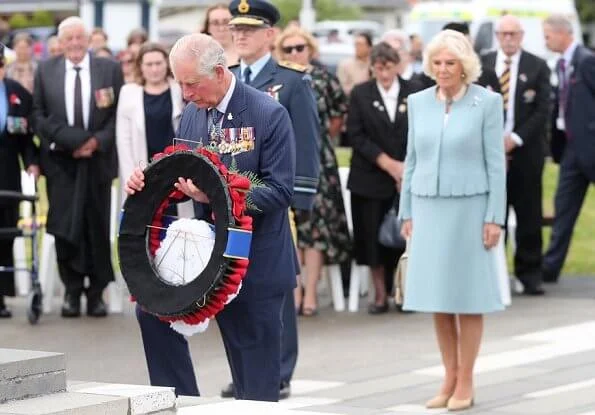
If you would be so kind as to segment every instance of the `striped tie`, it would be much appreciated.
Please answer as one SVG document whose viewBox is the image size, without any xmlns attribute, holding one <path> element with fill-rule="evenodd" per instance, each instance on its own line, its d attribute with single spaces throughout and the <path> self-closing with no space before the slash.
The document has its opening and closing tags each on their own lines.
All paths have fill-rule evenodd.
<svg viewBox="0 0 595 415">
<path fill-rule="evenodd" d="M 503 72 L 499 78 L 500 88 L 501 86 L 501 93 L 503 98 L 503 102 L 504 112 L 506 113 L 508 109 L 509 94 L 510 86 L 510 72 L 511 59 L 505 59 L 505 68 Z"/>
</svg>

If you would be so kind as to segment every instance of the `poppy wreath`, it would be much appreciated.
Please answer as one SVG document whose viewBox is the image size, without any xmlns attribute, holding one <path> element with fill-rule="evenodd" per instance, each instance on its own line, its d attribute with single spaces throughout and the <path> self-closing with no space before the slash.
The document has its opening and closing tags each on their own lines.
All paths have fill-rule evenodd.
<svg viewBox="0 0 595 415">
<path fill-rule="evenodd" d="M 163 153 L 156 154 L 144 172 L 145 184 L 144 190 L 128 197 L 123 207 L 118 240 L 120 267 L 133 299 L 146 311 L 171 324 L 173 328 L 189 325 L 194 327 L 189 334 L 206 329 L 209 320 L 222 310 L 238 293 L 249 263 L 248 257 L 252 228 L 252 218 L 246 215 L 248 193 L 252 185 L 249 178 L 225 166 L 217 154 L 202 147 L 192 150 L 183 144 L 165 148 Z M 179 176 L 191 179 L 209 198 L 214 224 L 215 239 L 212 254 L 204 270 L 193 280 L 186 285 L 174 286 L 160 278 L 153 260 L 165 234 L 164 228 L 169 225 L 166 211 L 171 204 L 184 201 L 188 198 L 173 186 Z"/>
</svg>

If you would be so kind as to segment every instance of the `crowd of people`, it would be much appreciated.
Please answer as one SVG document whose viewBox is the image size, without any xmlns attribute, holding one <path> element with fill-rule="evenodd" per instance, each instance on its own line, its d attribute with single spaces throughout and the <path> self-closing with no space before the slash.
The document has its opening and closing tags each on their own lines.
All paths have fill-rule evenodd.
<svg viewBox="0 0 595 415">
<path fill-rule="evenodd" d="M 31 38 L 25 33 L 14 38 L 15 61 L 8 64 L 0 50 L 0 189 L 20 191 L 20 156 L 28 173 L 46 178 L 49 207 L 46 228 L 55 237 L 59 273 L 65 287 L 62 317 L 80 317 L 82 295 L 87 297 L 87 314 L 98 318 L 108 315 L 102 292 L 114 278 L 109 237 L 110 187 L 118 176 L 122 196 L 143 190 L 143 177 L 138 165 L 145 165 L 177 137 L 196 140 L 215 125 L 225 128 L 227 109 L 240 104 L 236 91 L 241 91 L 251 105 L 245 120 L 258 129 L 279 124 L 276 139 L 258 136 L 265 146 L 241 159 L 247 169 L 262 177 L 276 195 L 254 193 L 266 213 L 255 219 L 252 266 L 242 295 L 218 317 L 234 379 L 221 394 L 242 399 L 272 400 L 287 397 L 297 358 L 297 316 L 314 317 L 318 312 L 317 285 L 325 265 L 351 263 L 369 266 L 375 295 L 367 311 L 374 316 L 388 312 L 395 267 L 404 250 L 381 245 L 377 232 L 389 210 L 397 208 L 410 255 L 403 310 L 432 313 L 446 375 L 438 395 L 426 404 L 430 408 L 464 409 L 473 405 L 473 367 L 483 335 L 483 314 L 504 309 L 496 273 L 495 249 L 507 220 L 508 206 L 513 206 L 517 219 L 514 272 L 527 295 L 544 295 L 543 283 L 557 282 L 569 248 L 572 232 L 589 184 L 595 181 L 595 144 L 592 118 L 595 92 L 595 55 L 574 39 L 570 22 L 564 16 L 552 15 L 544 21 L 546 47 L 562 56 L 555 69 L 558 81 L 552 103 L 549 67 L 544 60 L 522 49 L 524 31 L 519 19 L 505 14 L 497 23 L 498 50 L 480 57 L 474 52 L 466 24 L 452 21 L 424 49 L 419 36 L 389 29 L 376 44 L 369 33 L 354 34 L 354 56 L 338 64 L 336 76 L 320 63 L 317 39 L 295 22 L 280 30 L 278 9 L 264 0 L 235 0 L 230 4 L 215 4 L 207 10 L 200 33 L 181 38 L 170 51 L 137 29 L 131 32 L 125 49 L 114 55 L 102 28 L 89 30 L 79 17 L 69 17 L 59 25 L 57 37 L 48 39 L 49 59 L 39 62 L 33 59 Z M 179 394 L 199 394 L 186 339 L 140 307 L 137 312 L 152 384 L 174 386 Z M 546 253 L 542 255 L 542 175 L 550 120 L 553 158 L 560 164 L 552 237 Z M 339 143 L 353 149 L 347 186 L 350 191 L 353 232 L 349 233 L 335 150 Z M 0 317 L 12 316 L 3 298 L 15 295 L 13 275 L 0 271 Z M 191 181 L 180 180 L 175 186 L 197 202 L 209 201 Z M 15 226 L 18 209 L 1 204 L 0 226 Z M 12 265 L 12 240 L 1 241 L 0 265 Z M 246 319 L 243 328 L 234 323 L 239 315 Z M 267 355 L 272 363 L 262 368 L 261 359 Z M 276 246 L 265 239 L 277 232 Z M 268 249 L 267 255 L 256 255 L 257 247 Z"/>
</svg>

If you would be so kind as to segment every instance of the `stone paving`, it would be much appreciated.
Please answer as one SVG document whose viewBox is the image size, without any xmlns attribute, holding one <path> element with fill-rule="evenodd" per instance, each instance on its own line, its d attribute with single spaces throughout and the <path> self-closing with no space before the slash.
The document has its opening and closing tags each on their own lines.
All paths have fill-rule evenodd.
<svg viewBox="0 0 595 415">
<path fill-rule="evenodd" d="M 258 413 L 374 415 L 379 414 L 442 414 L 445 410 L 424 410 L 423 403 L 437 392 L 440 383 L 441 369 L 430 316 L 422 314 L 400 314 L 395 311 L 379 316 L 368 316 L 363 300 L 358 313 L 336 313 L 329 307 L 324 307 L 316 318 L 300 318 L 300 356 L 292 387 L 292 398 L 272 406 L 221 400 L 217 397 L 219 390 L 230 378 L 219 333 L 214 324 L 205 333 L 191 338 L 192 353 L 203 399 L 182 400 L 178 413 Z M 476 406 L 468 414 L 499 415 L 552 414 L 559 415 L 595 415 L 595 278 L 591 277 L 564 278 L 558 285 L 548 286 L 545 298 L 513 296 L 513 304 L 507 311 L 486 317 L 485 339 L 476 370 Z M 37 326 L 30 326 L 26 320 L 24 299 L 12 301 L 15 317 L 11 320 L 0 320 L 0 348 L 15 348 L 65 353 L 69 390 L 82 381 L 147 385 L 148 379 L 139 333 L 130 303 L 126 305 L 124 313 L 112 315 L 105 319 L 82 318 L 71 320 L 60 319 L 57 312 L 43 316 Z M 55 299 L 57 310 L 61 301 Z"/>
</svg>

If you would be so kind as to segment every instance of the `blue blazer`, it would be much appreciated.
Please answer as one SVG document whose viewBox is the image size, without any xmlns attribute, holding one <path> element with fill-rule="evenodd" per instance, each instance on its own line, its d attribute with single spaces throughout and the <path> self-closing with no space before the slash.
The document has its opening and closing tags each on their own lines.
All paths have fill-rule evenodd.
<svg viewBox="0 0 595 415">
<path fill-rule="evenodd" d="M 280 65 L 271 58 L 255 78 L 251 81 L 250 86 L 264 92 L 273 97 L 286 108 L 289 113 L 296 141 L 296 173 L 292 206 L 296 209 L 311 211 L 317 191 L 320 171 L 320 125 L 315 98 L 310 83 L 311 79 L 308 74 Z M 240 74 L 240 66 L 236 65 L 230 68 L 240 83 L 242 82 Z M 275 88 L 275 92 L 270 90 Z"/>
<path fill-rule="evenodd" d="M 466 93 L 460 100 L 453 103 L 446 126 L 444 126 L 445 103 L 436 99 L 437 87 L 431 87 L 408 97 L 408 105 L 409 129 L 405 170 L 400 201 L 400 219 L 411 219 L 411 195 L 431 197 L 452 197 L 488 194 L 488 202 L 484 222 L 503 225 L 505 221 L 506 191 L 506 175 L 503 130 L 503 105 L 501 95 L 490 91 L 483 87 L 471 84 Z"/>
<path fill-rule="evenodd" d="M 284 294 L 295 287 L 298 264 L 289 226 L 288 209 L 292 200 L 295 171 L 295 140 L 288 113 L 284 107 L 258 90 L 246 86 L 238 80 L 227 109 L 227 113 L 223 115 L 222 128 L 254 127 L 255 139 L 255 150 L 234 155 L 239 171 L 252 171 L 266 183 L 266 187 L 252 189 L 252 199 L 258 210 L 250 213 L 253 218 L 253 235 L 250 253 L 250 264 L 239 295 L 235 301 L 248 301 L 254 298 L 264 298 Z M 191 103 L 186 106 L 181 118 L 178 133 L 179 138 L 207 143 L 207 112 Z M 222 155 L 221 159 L 228 166 L 232 163 L 231 155 Z"/>
</svg>

